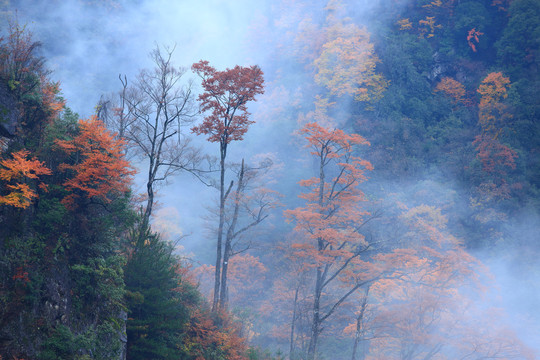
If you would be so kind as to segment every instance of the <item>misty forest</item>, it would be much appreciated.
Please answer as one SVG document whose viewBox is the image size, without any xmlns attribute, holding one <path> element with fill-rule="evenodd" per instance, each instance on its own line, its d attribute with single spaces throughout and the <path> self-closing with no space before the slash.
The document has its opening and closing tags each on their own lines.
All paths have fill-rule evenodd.
<svg viewBox="0 0 540 360">
<path fill-rule="evenodd" d="M 155 0 L 0 0 L 0 360 L 108 359 L 271 360 L 422 360 L 539 359 L 540 347 L 540 0 Z"/>
</svg>

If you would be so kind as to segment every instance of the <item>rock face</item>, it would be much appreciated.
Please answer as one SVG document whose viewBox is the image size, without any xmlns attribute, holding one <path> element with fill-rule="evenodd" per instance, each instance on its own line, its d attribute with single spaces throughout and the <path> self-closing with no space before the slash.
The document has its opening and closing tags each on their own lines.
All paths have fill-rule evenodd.
<svg viewBox="0 0 540 360">
<path fill-rule="evenodd" d="M 13 137 L 15 134 L 15 130 L 17 122 L 18 114 L 16 110 L 16 103 L 9 91 L 4 84 L 0 84 L 0 137 Z"/>
<path fill-rule="evenodd" d="M 50 360 L 54 359 L 89 358 L 115 360 L 125 360 L 126 340 L 125 324 L 127 317 L 126 312 L 111 304 L 108 299 L 98 296 L 94 298 L 92 293 L 100 284 L 84 282 L 84 287 L 81 287 L 81 278 L 93 270 L 73 271 L 76 266 L 70 266 L 63 258 L 58 261 L 36 262 L 24 270 L 29 272 L 30 282 L 20 281 L 9 288 L 0 289 L 0 303 L 5 306 L 0 312 L 0 354 L 3 359 L 17 358 Z M 0 250 L 0 255 L 5 256 L 9 249 Z M 5 275 L 6 271 L 0 265 L 0 275 Z M 40 279 L 35 279 L 38 274 Z"/>
</svg>

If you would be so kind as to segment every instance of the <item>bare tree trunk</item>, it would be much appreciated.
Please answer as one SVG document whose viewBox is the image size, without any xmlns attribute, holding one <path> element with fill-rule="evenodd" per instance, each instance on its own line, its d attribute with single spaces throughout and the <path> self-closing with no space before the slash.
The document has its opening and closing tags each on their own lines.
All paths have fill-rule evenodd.
<svg viewBox="0 0 540 360">
<path fill-rule="evenodd" d="M 370 286 L 368 285 L 365 290 L 365 291 L 364 295 L 362 299 L 360 312 L 357 317 L 356 322 L 356 328 L 355 339 L 353 347 L 352 360 L 356 360 L 356 356 L 359 343 L 361 339 L 361 336 L 363 332 L 363 320 L 367 303 L 368 294 L 370 289 Z"/>
<path fill-rule="evenodd" d="M 232 254 L 232 243 L 239 214 L 240 202 L 240 198 L 243 191 L 244 179 L 244 159 L 242 159 L 240 174 L 239 173 L 237 188 L 234 200 L 235 200 L 233 216 L 231 224 L 228 229 L 225 241 L 225 251 L 224 249 L 221 277 L 220 304 L 219 303 L 220 309 L 225 310 L 227 306 L 228 291 L 227 286 L 227 278 L 229 261 Z"/>
<path fill-rule="evenodd" d="M 321 324 L 322 322 L 320 314 L 320 301 L 324 280 L 324 273 L 319 265 L 317 269 L 317 279 L 315 288 L 313 308 L 313 317 L 312 321 L 310 342 L 309 343 L 307 360 L 314 360 L 317 346 L 318 338 L 321 331 Z M 321 248 L 321 241 L 319 241 L 319 248 Z"/>
<path fill-rule="evenodd" d="M 298 298 L 298 294 L 300 286 L 300 284 L 299 283 L 295 290 L 295 295 L 293 305 L 293 312 L 291 321 L 290 342 L 289 356 L 289 360 L 292 360 L 292 356 L 294 349 L 294 337 L 296 318 L 297 306 Z"/>
<path fill-rule="evenodd" d="M 213 300 L 212 307 L 212 311 L 217 311 L 220 299 L 220 288 L 222 261 L 222 242 L 224 221 L 225 209 L 225 199 L 226 201 L 224 184 L 225 180 L 225 165 L 226 151 L 227 143 L 221 143 L 220 176 L 220 200 L 219 219 L 218 234 L 216 250 L 215 280 Z"/>
</svg>

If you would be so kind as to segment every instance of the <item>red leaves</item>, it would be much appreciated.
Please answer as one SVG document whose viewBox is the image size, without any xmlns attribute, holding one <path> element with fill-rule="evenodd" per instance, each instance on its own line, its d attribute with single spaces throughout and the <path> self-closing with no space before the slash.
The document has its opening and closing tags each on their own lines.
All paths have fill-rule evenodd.
<svg viewBox="0 0 540 360">
<path fill-rule="evenodd" d="M 509 171 L 516 168 L 515 160 L 518 156 L 516 151 L 494 139 L 485 135 L 481 135 L 476 137 L 473 143 L 476 147 L 477 152 L 477 158 L 482 162 L 482 169 L 489 177 L 491 180 L 482 184 L 481 188 L 485 195 L 489 195 L 501 198 L 509 198 L 511 189 L 508 183 L 507 179 Z"/>
<path fill-rule="evenodd" d="M 16 273 L 12 277 L 13 280 L 19 280 L 23 282 L 23 284 L 30 282 L 30 280 L 28 276 L 29 275 L 28 272 L 24 271 L 24 268 L 21 266 L 16 269 Z"/>
<path fill-rule="evenodd" d="M 211 111 L 210 115 L 206 116 L 202 124 L 192 128 L 193 133 L 209 135 L 208 141 L 228 144 L 232 141 L 242 140 L 250 124 L 255 122 L 248 120 L 249 115 L 246 104 L 250 101 L 255 101 L 255 95 L 263 93 L 263 74 L 261 69 L 257 66 L 244 67 L 236 66 L 232 69 L 227 69 L 223 71 L 218 71 L 209 65 L 208 61 L 201 61 L 192 65 L 192 70 L 202 78 L 202 85 L 205 92 L 199 95 L 199 101 L 201 101 L 201 112 Z"/>
<path fill-rule="evenodd" d="M 33 199 L 38 197 L 37 193 L 32 189 L 28 183 L 28 179 L 38 180 L 41 175 L 50 175 L 51 171 L 41 162 L 34 157 L 32 160 L 28 160 L 30 152 L 26 150 L 22 150 L 12 154 L 13 159 L 7 159 L 0 161 L 0 181 L 6 184 L 4 186 L 11 191 L 5 195 L 0 195 L 0 205 L 7 205 L 19 208 L 24 208 L 28 207 Z M 37 183 L 43 190 L 45 186 L 42 182 Z"/>
<path fill-rule="evenodd" d="M 479 41 L 479 36 L 484 35 L 484 33 L 477 31 L 476 28 L 472 28 L 474 29 L 469 30 L 467 38 L 467 42 L 473 51 L 474 52 L 476 52 L 476 46 L 473 42 L 473 39 L 478 45 Z"/>
<path fill-rule="evenodd" d="M 89 198 L 98 198 L 107 203 L 111 201 L 113 195 L 127 192 L 131 176 L 135 173 L 123 156 L 123 148 L 124 144 L 122 140 L 115 139 L 113 134 L 108 131 L 103 123 L 94 116 L 89 119 L 79 121 L 80 133 L 71 140 L 57 140 L 56 144 L 67 154 L 72 156 L 73 161 L 69 164 L 61 164 L 60 169 L 66 171 L 71 171 L 72 176 L 62 184 L 72 193 L 62 201 L 67 207 L 74 207 L 75 200 L 83 196 Z"/>
</svg>

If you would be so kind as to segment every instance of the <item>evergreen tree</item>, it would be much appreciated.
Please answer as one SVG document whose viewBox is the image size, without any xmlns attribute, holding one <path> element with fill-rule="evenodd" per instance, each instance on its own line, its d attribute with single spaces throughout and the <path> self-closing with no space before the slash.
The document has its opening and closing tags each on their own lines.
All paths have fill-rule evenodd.
<svg viewBox="0 0 540 360">
<path fill-rule="evenodd" d="M 142 229 L 136 228 L 131 237 L 134 241 L 125 271 L 125 278 L 127 294 L 128 315 L 127 328 L 127 359 L 169 359 L 178 358 L 184 332 L 185 325 L 189 319 L 189 305 L 195 303 L 197 299 L 195 288 L 182 282 L 178 260 L 173 253 L 173 246 L 160 239 L 159 235 L 151 231 L 148 227 Z M 142 237 L 139 231 L 145 232 Z"/>
</svg>

